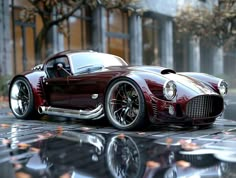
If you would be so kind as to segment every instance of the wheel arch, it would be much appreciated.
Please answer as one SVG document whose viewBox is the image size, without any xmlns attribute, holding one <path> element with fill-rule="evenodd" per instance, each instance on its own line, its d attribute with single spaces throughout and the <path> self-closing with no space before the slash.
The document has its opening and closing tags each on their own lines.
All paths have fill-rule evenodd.
<svg viewBox="0 0 236 178">
<path fill-rule="evenodd" d="M 21 77 L 26 79 L 28 82 L 28 80 L 24 75 L 20 74 L 16 75 L 9 81 L 8 86 L 8 96 L 10 100 L 10 94 L 11 90 L 10 90 L 13 84 L 16 79 Z"/>
<path fill-rule="evenodd" d="M 46 76 L 44 72 L 31 72 L 33 73 L 21 74 L 17 75 L 12 78 L 8 87 L 9 89 L 8 94 L 10 99 L 10 89 L 12 86 L 12 85 L 16 79 L 21 77 L 26 79 L 29 83 L 31 87 L 33 93 L 34 101 L 34 106 L 35 110 L 37 110 L 39 106 L 43 105 L 45 102 L 44 96 L 44 92 L 42 84 L 43 78 Z"/>
<path fill-rule="evenodd" d="M 134 75 L 120 76 L 116 77 L 109 81 L 105 90 L 105 94 L 106 94 L 109 87 L 115 80 L 124 79 L 129 79 L 136 83 L 140 88 L 143 93 L 145 100 L 146 101 L 147 101 L 151 100 L 150 93 L 151 95 L 151 91 L 150 91 L 148 86 L 145 80 L 144 79 L 137 75 L 132 74 Z M 104 94 L 104 98 L 105 100 L 105 96 Z"/>
</svg>

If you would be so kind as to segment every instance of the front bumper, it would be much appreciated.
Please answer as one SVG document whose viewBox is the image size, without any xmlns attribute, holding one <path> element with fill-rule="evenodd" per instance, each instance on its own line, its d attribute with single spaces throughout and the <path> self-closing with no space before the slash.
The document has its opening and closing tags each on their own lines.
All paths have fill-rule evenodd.
<svg viewBox="0 0 236 178">
<path fill-rule="evenodd" d="M 182 125 L 188 122 L 192 123 L 192 125 L 204 125 L 209 124 L 215 121 L 215 119 L 221 115 L 224 108 L 224 102 L 222 97 L 218 95 L 200 95 L 192 98 L 188 100 L 182 101 L 184 100 L 168 101 L 160 100 L 154 97 L 151 103 L 151 122 L 156 123 L 173 123 Z"/>
</svg>

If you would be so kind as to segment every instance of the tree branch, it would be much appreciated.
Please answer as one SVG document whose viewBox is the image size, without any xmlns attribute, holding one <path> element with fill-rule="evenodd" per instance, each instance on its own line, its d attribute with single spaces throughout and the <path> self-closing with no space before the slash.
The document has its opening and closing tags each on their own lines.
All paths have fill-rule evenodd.
<svg viewBox="0 0 236 178">
<path fill-rule="evenodd" d="M 84 1 L 82 0 L 80 1 L 79 1 L 75 7 L 68 13 L 63 15 L 62 17 L 50 22 L 48 26 L 48 28 L 51 28 L 52 26 L 57 24 L 67 19 L 75 13 L 77 9 L 78 10 L 80 8 Z"/>
<path fill-rule="evenodd" d="M 30 2 L 35 8 L 37 12 L 40 16 L 44 24 L 45 24 L 44 11 L 42 9 L 41 10 L 37 4 L 42 0 L 28 0 L 28 2 Z"/>
</svg>

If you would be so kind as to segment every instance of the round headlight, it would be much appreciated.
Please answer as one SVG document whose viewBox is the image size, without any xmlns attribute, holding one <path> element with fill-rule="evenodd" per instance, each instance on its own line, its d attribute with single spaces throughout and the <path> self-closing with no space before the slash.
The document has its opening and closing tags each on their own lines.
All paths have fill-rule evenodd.
<svg viewBox="0 0 236 178">
<path fill-rule="evenodd" d="M 219 92 L 222 96 L 225 96 L 227 94 L 228 90 L 228 86 L 227 82 L 223 81 L 225 80 L 220 80 L 218 84 L 218 88 Z"/>
<path fill-rule="evenodd" d="M 176 90 L 177 92 L 176 87 L 176 86 L 174 82 L 175 81 L 168 81 L 164 84 L 163 89 L 163 93 L 166 99 L 171 100 L 176 96 Z"/>
</svg>

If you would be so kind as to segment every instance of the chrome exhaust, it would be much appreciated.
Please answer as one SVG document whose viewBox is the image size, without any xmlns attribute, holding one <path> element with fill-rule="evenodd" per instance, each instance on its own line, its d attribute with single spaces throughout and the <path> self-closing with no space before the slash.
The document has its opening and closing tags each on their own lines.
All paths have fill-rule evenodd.
<svg viewBox="0 0 236 178">
<path fill-rule="evenodd" d="M 69 109 L 59 108 L 48 106 L 40 106 L 38 109 L 39 114 L 55 115 L 58 116 L 69 117 L 81 119 L 90 119 L 94 120 L 99 119 L 103 117 L 104 117 L 103 108 L 102 103 L 95 108 L 96 109 L 90 110 L 79 110 Z"/>
</svg>

